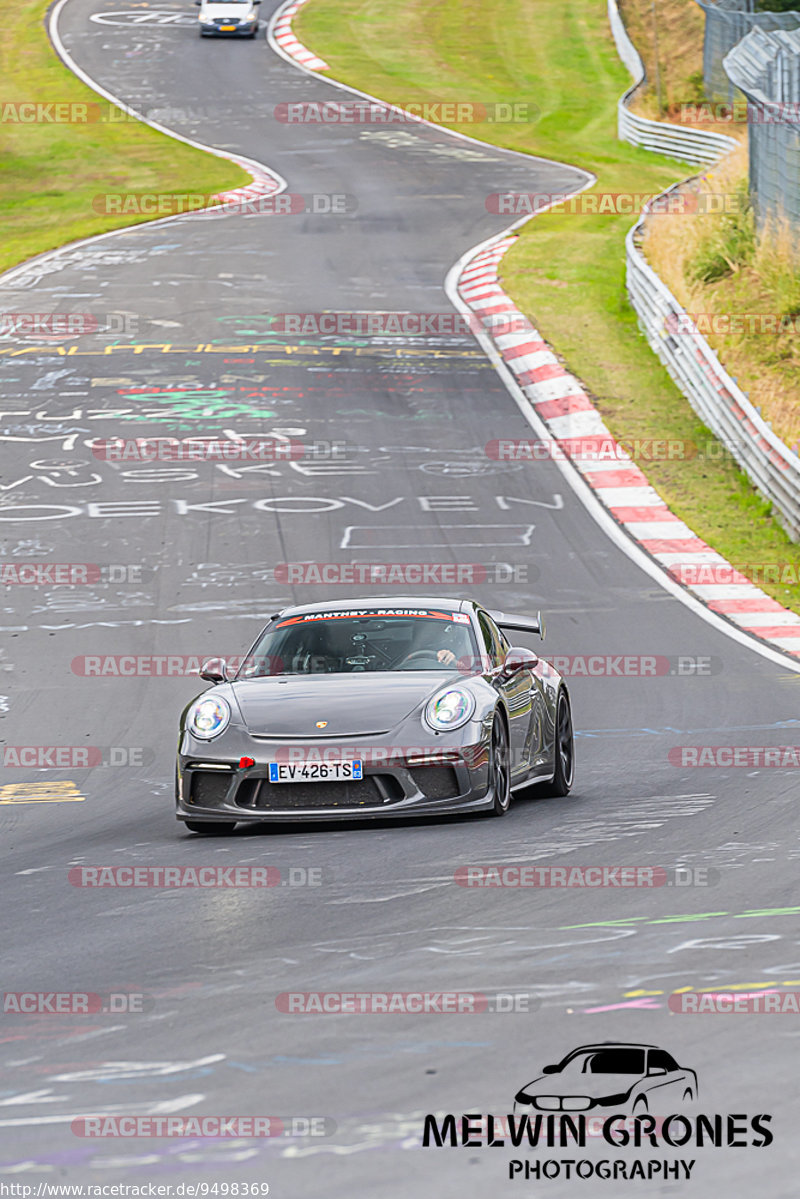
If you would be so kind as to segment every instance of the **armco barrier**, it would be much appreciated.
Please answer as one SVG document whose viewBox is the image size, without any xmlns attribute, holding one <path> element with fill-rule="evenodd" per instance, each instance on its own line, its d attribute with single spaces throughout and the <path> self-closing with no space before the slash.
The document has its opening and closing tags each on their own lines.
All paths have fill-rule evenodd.
<svg viewBox="0 0 800 1199">
<path fill-rule="evenodd" d="M 626 239 L 626 278 L 628 292 L 648 341 L 700 418 L 726 447 L 761 493 L 771 501 L 784 528 L 793 540 L 800 540 L 800 460 L 771 429 L 733 379 L 729 376 L 704 338 L 695 331 L 685 311 L 647 263 L 639 247 L 646 211 L 629 232 Z"/>
<path fill-rule="evenodd" d="M 630 100 L 645 78 L 644 65 L 625 28 L 617 4 L 617 0 L 608 0 L 608 13 L 611 29 L 619 55 L 635 81 L 618 102 L 618 138 L 630 144 L 685 161 L 698 164 L 711 164 L 738 145 L 735 140 L 725 135 L 648 119 L 635 115 L 628 107 Z"/>
<path fill-rule="evenodd" d="M 800 460 L 769 427 L 734 380 L 727 374 L 713 350 L 692 325 L 684 309 L 647 263 L 640 246 L 646 210 L 626 236 L 626 280 L 628 293 L 648 342 L 703 422 L 727 448 L 755 486 L 772 504 L 781 523 L 793 540 L 800 540 Z M 608 0 L 609 21 L 620 57 L 636 80 L 618 104 L 618 137 L 633 144 L 698 163 L 711 163 L 737 146 L 736 140 L 710 131 L 688 130 L 636 117 L 627 110 L 628 101 L 644 78 L 644 66 L 624 27 L 615 0 Z M 665 195 L 682 185 L 677 182 Z"/>
</svg>

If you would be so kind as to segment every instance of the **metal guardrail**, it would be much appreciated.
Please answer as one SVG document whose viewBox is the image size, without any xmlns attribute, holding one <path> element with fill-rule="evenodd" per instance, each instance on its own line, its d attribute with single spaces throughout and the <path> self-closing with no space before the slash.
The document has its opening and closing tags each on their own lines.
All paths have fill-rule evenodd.
<svg viewBox="0 0 800 1199">
<path fill-rule="evenodd" d="M 689 316 L 646 261 L 639 246 L 646 215 L 645 211 L 626 237 L 626 279 L 628 292 L 650 346 L 658 356 L 699 417 L 729 451 L 757 488 L 772 503 L 782 525 L 793 540 L 800 540 L 800 460 L 773 431 L 721 364 L 715 353 L 695 328 Z"/>
<path fill-rule="evenodd" d="M 640 325 L 650 345 L 702 421 L 732 455 L 762 495 L 770 501 L 782 525 L 793 540 L 800 540 L 800 460 L 770 428 L 697 330 L 684 309 L 645 260 L 640 243 L 647 214 L 646 210 L 626 236 L 626 286 Z M 662 129 L 670 130 L 672 137 L 684 139 L 691 133 L 703 142 L 703 158 L 680 155 L 690 161 L 713 162 L 738 144 L 732 139 L 712 132 L 682 129 L 657 122 L 644 122 L 627 111 L 627 103 L 644 78 L 644 65 L 625 31 L 615 0 L 608 0 L 610 23 L 619 54 L 636 81 L 619 101 L 619 138 L 665 154 Z M 679 181 L 663 194 L 667 195 L 682 185 Z M 656 126 L 656 132 L 649 132 L 645 126 Z"/>
<path fill-rule="evenodd" d="M 800 228 L 800 30 L 766 32 L 758 29 L 752 31 L 729 52 L 723 63 L 730 81 L 746 96 L 749 138 L 749 189 L 758 224 L 761 229 L 771 220 L 777 223 L 787 219 L 796 229 Z"/>
<path fill-rule="evenodd" d="M 800 12 L 753 12 L 755 0 L 695 0 L 705 15 L 703 58 L 703 74 L 705 94 L 712 99 L 724 99 L 729 102 L 734 99 L 736 88 L 728 76 L 723 65 L 723 60 L 739 41 L 757 28 L 767 31 L 782 29 L 789 30 L 800 27 Z"/>
<path fill-rule="evenodd" d="M 642 60 L 628 35 L 618 9 L 617 0 L 608 0 L 608 13 L 611 29 L 619 55 L 635 81 L 618 102 L 618 138 L 631 144 L 684 161 L 697 164 L 712 164 L 738 144 L 726 135 L 644 118 L 630 111 L 629 102 L 646 77 Z"/>
</svg>

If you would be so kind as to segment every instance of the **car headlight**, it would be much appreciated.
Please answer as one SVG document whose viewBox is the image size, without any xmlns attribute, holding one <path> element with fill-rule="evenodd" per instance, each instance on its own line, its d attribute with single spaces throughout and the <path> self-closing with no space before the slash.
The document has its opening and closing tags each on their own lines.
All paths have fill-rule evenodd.
<svg viewBox="0 0 800 1199">
<path fill-rule="evenodd" d="M 432 698 L 426 706 L 424 714 L 425 722 L 435 731 L 448 731 L 460 728 L 471 718 L 475 709 L 475 699 L 471 692 L 460 688 L 448 688 Z"/>
<path fill-rule="evenodd" d="M 195 701 L 188 713 L 187 722 L 187 727 L 192 734 L 200 739 L 209 740 L 221 733 L 227 726 L 230 720 L 231 712 L 228 702 L 218 696 L 206 695 Z"/>
</svg>

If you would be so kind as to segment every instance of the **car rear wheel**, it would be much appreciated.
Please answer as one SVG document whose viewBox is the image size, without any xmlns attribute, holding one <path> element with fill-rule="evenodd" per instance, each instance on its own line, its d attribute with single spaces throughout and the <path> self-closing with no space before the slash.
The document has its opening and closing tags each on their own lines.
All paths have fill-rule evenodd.
<svg viewBox="0 0 800 1199">
<path fill-rule="evenodd" d="M 648 1113 L 649 1111 L 647 1100 L 642 1095 L 634 1102 L 632 1113 L 634 1116 Z"/>
<path fill-rule="evenodd" d="M 489 765 L 489 777 L 493 797 L 492 816 L 504 816 L 511 804 L 510 768 L 508 748 L 508 737 L 504 722 L 500 716 L 496 714 L 492 729 Z"/>
<path fill-rule="evenodd" d="M 184 822 L 187 830 L 194 833 L 208 835 L 229 835 L 235 830 L 236 822 L 218 821 L 187 821 Z"/>
<path fill-rule="evenodd" d="M 565 796 L 570 792 L 574 777 L 574 737 L 570 704 L 567 694 L 561 691 L 558 698 L 556 714 L 554 751 L 555 763 L 553 779 L 544 789 L 545 794 L 553 796 Z"/>
</svg>

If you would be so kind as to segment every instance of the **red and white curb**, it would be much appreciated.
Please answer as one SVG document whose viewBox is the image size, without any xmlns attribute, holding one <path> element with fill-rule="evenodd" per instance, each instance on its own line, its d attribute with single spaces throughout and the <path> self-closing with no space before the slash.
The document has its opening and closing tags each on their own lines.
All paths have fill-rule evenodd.
<svg viewBox="0 0 800 1199">
<path fill-rule="evenodd" d="M 328 64 L 303 46 L 294 35 L 291 26 L 293 17 L 307 0 L 295 0 L 295 2 L 282 9 L 272 25 L 271 30 L 274 40 L 285 54 L 310 70 L 329 70 Z"/>
<path fill-rule="evenodd" d="M 267 196 L 271 196 L 286 189 L 286 182 L 281 177 L 262 164 L 250 159 L 240 158 L 230 153 L 229 159 L 240 166 L 252 176 L 252 182 L 238 188 L 215 194 L 213 198 L 215 206 L 240 205 Z M 197 212 L 206 212 L 212 209 L 201 209 Z"/>
<path fill-rule="evenodd" d="M 102 86 L 76 63 L 64 44 L 59 32 L 59 19 L 68 0 L 58 0 L 49 12 L 47 28 L 50 39 L 59 57 L 67 68 L 90 89 L 135 119 L 175 140 L 237 164 L 251 175 L 251 183 L 214 195 L 212 204 L 205 208 L 171 215 L 129 226 L 124 226 L 72 242 L 27 260 L 2 275 L 2 287 L 12 285 L 35 264 L 42 264 L 58 258 L 61 254 L 73 254 L 82 247 L 112 238 L 118 234 L 188 219 L 196 219 L 229 206 L 238 206 L 285 191 L 288 186 L 287 181 L 277 172 L 256 160 L 208 145 L 178 133 L 148 118 Z"/>
<path fill-rule="evenodd" d="M 498 264 L 517 238 L 507 235 L 471 257 L 455 281 L 460 298 L 480 320 L 519 387 L 560 448 L 614 519 L 674 580 L 689 591 L 711 611 L 782 652 L 800 658 L 800 616 L 788 610 L 747 579 L 673 514 L 623 447 L 616 442 L 580 382 L 561 365 L 555 354 L 498 283 Z M 497 330 L 512 328 L 514 332 L 492 331 L 493 324 Z"/>
</svg>

